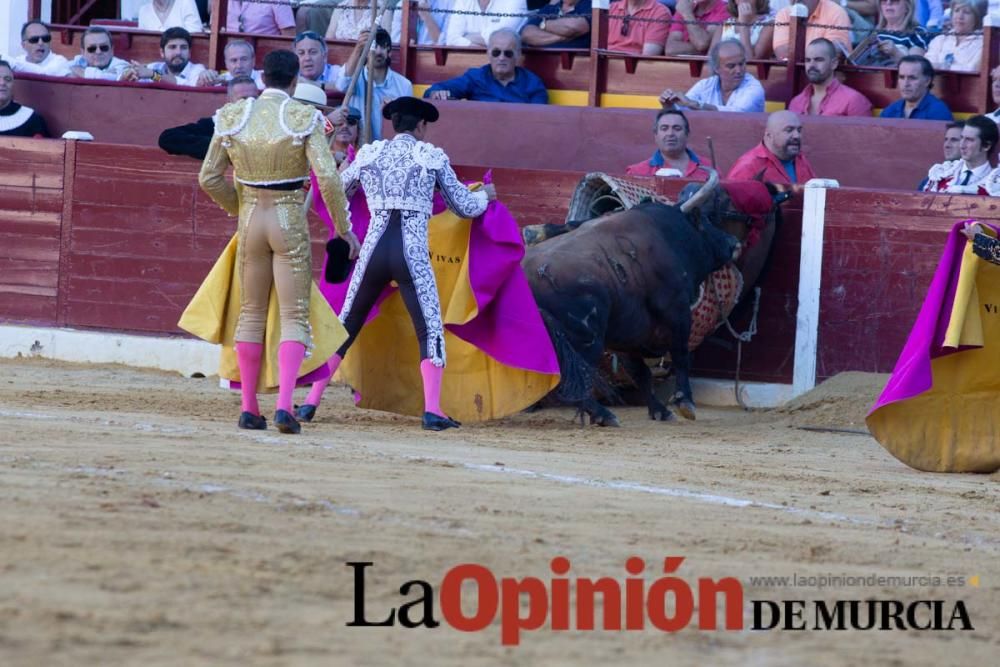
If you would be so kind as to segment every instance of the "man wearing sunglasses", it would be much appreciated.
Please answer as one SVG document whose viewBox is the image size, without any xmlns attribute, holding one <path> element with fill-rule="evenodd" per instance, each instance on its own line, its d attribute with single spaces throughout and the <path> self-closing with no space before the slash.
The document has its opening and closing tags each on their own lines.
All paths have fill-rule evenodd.
<svg viewBox="0 0 1000 667">
<path fill-rule="evenodd" d="M 11 63 L 14 71 L 60 77 L 70 75 L 69 61 L 63 56 L 52 53 L 50 44 L 52 39 L 51 33 L 46 25 L 38 20 L 30 20 L 21 27 L 21 43 L 26 53 L 15 58 Z"/>
<path fill-rule="evenodd" d="M 137 71 L 127 62 L 114 56 L 113 46 L 110 33 L 104 28 L 99 26 L 90 26 L 81 36 L 81 54 L 70 63 L 72 75 L 81 78 L 117 81 L 136 81 L 139 77 Z"/>
<path fill-rule="evenodd" d="M 670 11 L 656 0 L 618 0 L 610 5 L 608 28 L 608 49 L 612 51 L 645 55 L 662 55 L 667 40 L 671 17 Z"/>
<path fill-rule="evenodd" d="M 544 104 L 548 102 L 547 92 L 541 79 L 533 73 L 516 65 L 521 56 L 521 44 L 519 35 L 511 29 L 501 29 L 490 35 L 487 52 L 489 64 L 479 68 L 468 69 L 462 76 L 433 84 L 425 93 L 424 97 L 437 100 L 460 99 L 479 101 Z"/>
<path fill-rule="evenodd" d="M 0 136 L 39 137 L 45 138 L 50 136 L 44 119 L 32 109 L 14 102 L 14 74 L 10 65 L 0 58 Z"/>
</svg>

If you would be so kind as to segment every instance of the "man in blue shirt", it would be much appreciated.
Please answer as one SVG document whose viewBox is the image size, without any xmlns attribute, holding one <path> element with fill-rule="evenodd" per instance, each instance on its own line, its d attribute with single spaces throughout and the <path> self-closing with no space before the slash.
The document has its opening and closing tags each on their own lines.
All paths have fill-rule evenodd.
<svg viewBox="0 0 1000 667">
<path fill-rule="evenodd" d="M 910 55 L 902 57 L 898 65 L 898 86 L 902 98 L 883 109 L 880 118 L 899 118 L 952 121 L 953 116 L 946 104 L 929 92 L 933 82 L 934 71 L 931 62 L 922 56 Z"/>
<path fill-rule="evenodd" d="M 547 92 L 541 78 L 529 71 L 516 65 L 521 55 L 521 44 L 519 35 L 511 29 L 501 29 L 491 34 L 487 44 L 488 65 L 468 70 L 462 76 L 433 84 L 425 93 L 424 97 L 437 100 L 464 99 L 479 101 L 546 104 L 548 100 Z"/>
<path fill-rule="evenodd" d="M 549 4 L 539 9 L 533 18 L 530 18 L 521 30 L 521 38 L 527 46 L 562 49 L 578 48 L 589 49 L 591 41 L 591 27 L 592 9 L 591 0 L 561 0 L 560 3 Z"/>
</svg>

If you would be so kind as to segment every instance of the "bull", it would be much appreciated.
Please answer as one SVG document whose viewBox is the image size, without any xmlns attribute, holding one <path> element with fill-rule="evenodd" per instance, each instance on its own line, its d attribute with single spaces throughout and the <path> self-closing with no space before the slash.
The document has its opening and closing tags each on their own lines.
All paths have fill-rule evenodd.
<svg viewBox="0 0 1000 667">
<path fill-rule="evenodd" d="M 665 421 L 675 418 L 669 408 L 654 395 L 652 374 L 644 359 L 669 355 L 676 374 L 677 390 L 671 401 L 685 418 L 695 418 L 695 408 L 690 383 L 691 354 L 688 345 L 692 324 L 691 309 L 707 276 L 738 257 L 750 229 L 750 217 L 737 210 L 727 193 L 718 187 L 718 175 L 713 171 L 707 184 L 686 186 L 676 205 L 647 202 L 585 222 L 542 232 L 553 237 L 528 248 L 522 264 L 555 348 L 563 376 L 554 397 L 588 415 L 592 424 L 618 427 L 619 419 L 594 396 L 608 393 L 597 369 L 604 352 L 613 350 L 645 400 L 650 418 Z M 743 257 L 744 293 L 751 288 L 764 265 L 774 232 L 774 201 L 765 189 L 767 210 L 772 211 L 751 256 Z"/>
</svg>

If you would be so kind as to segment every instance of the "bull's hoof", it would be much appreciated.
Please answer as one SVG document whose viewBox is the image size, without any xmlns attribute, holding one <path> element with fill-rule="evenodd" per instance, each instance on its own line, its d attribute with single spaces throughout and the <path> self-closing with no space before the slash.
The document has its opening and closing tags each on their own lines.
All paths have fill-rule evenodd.
<svg viewBox="0 0 1000 667">
<path fill-rule="evenodd" d="M 676 420 L 676 416 L 667 408 L 665 406 L 661 409 L 656 410 L 650 409 L 649 414 L 651 420 L 655 420 L 667 422 Z"/>
<path fill-rule="evenodd" d="M 620 423 L 618 419 L 614 414 L 609 413 L 606 415 L 592 415 L 590 421 L 591 424 L 595 424 L 602 427 L 620 427 Z"/>
<path fill-rule="evenodd" d="M 675 406 L 676 410 L 686 419 L 691 420 L 696 420 L 696 412 L 695 405 L 690 400 L 682 400 L 677 402 Z"/>
<path fill-rule="evenodd" d="M 544 235 L 539 226 L 533 225 L 525 226 L 522 230 L 522 235 L 525 245 L 528 246 L 536 244 L 544 240 Z"/>
</svg>

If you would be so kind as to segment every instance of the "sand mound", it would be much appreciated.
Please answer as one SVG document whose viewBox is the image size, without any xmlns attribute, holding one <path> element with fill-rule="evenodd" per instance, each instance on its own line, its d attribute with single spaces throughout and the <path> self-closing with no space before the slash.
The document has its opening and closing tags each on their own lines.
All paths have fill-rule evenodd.
<svg viewBox="0 0 1000 667">
<path fill-rule="evenodd" d="M 882 374 L 858 372 L 845 372 L 836 375 L 808 392 L 794 399 L 778 409 L 776 413 L 789 416 L 792 423 L 799 426 L 810 426 L 866 430 L 864 418 L 888 380 L 889 374 Z"/>
</svg>

